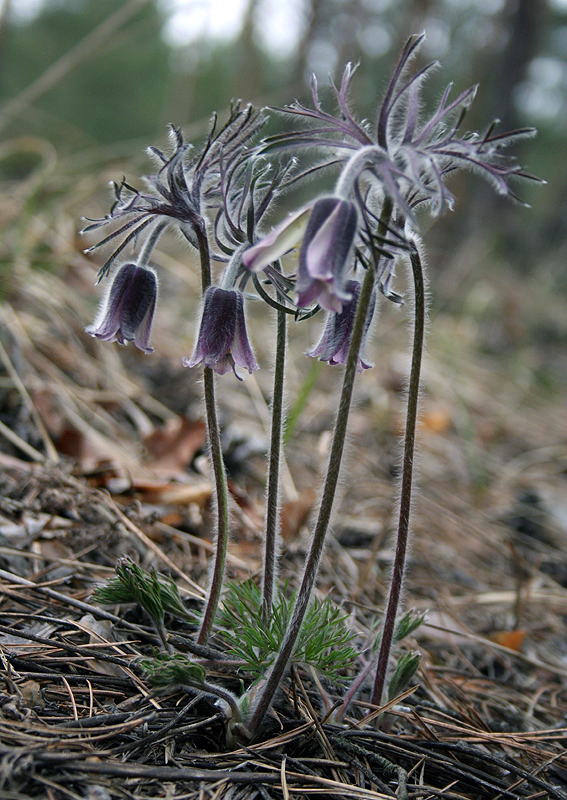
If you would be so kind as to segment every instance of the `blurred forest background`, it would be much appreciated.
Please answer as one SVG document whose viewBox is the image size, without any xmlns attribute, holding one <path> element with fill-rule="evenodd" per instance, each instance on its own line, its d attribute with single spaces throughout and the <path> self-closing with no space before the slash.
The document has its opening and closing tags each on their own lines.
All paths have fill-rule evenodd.
<svg viewBox="0 0 567 800">
<path fill-rule="evenodd" d="M 92 192 L 95 175 L 118 178 L 121 168 L 132 180 L 140 171 L 140 159 L 146 144 L 165 145 L 167 122 L 182 126 L 190 137 L 203 135 L 213 109 L 222 113 L 234 97 L 259 104 L 278 105 L 308 96 L 309 76 L 315 73 L 324 92 L 329 73 L 338 79 L 346 61 L 360 62 L 353 98 L 361 115 L 371 119 L 388 74 L 407 35 L 424 30 L 428 35 L 420 59 L 439 59 L 443 66 L 430 81 L 427 96 L 432 104 L 450 78 L 457 92 L 477 81 L 481 88 L 466 124 L 482 130 L 494 117 L 502 120 L 502 130 L 531 124 L 539 129 L 538 139 L 527 142 L 518 157 L 534 173 L 548 180 L 548 188 L 527 187 L 524 196 L 534 207 L 530 212 L 500 201 L 484 186 L 467 175 L 459 179 L 457 212 L 437 222 L 429 240 L 433 278 L 454 267 L 455 253 L 467 243 L 485 244 L 519 274 L 539 272 L 555 292 L 567 291 L 565 233 L 567 225 L 567 0 L 264 0 L 3 0 L 0 4 L 0 176 L 3 192 L 0 255 L 3 287 L 15 261 L 23 258 L 38 267 L 48 267 L 45 250 L 36 243 L 24 253 L 26 245 L 18 233 L 38 208 L 53 219 L 69 202 L 77 216 L 94 210 L 85 199 Z M 434 295 L 445 303 L 453 302 L 454 279 L 442 278 Z M 500 223 L 485 232 L 484 223 L 496 214 Z M 132 156 L 139 160 L 132 174 L 124 162 Z M 103 188 L 99 202 L 106 202 Z"/>
<path fill-rule="evenodd" d="M 519 161 L 549 184 L 517 187 L 533 208 L 524 208 L 499 197 L 473 175 L 461 174 L 452 183 L 457 209 L 432 223 L 424 220 L 429 258 L 433 317 L 451 313 L 474 325 L 471 341 L 479 352 L 508 359 L 525 392 L 536 390 L 561 396 L 567 383 L 567 268 L 567 0 L 195 0 L 0 0 L 0 297 L 13 304 L 54 305 L 57 311 L 30 333 L 36 347 L 47 351 L 56 325 L 62 374 L 70 368 L 61 354 L 71 344 L 93 355 L 101 353 L 84 333 L 100 294 L 93 281 L 104 254 L 82 255 L 88 242 L 78 235 L 84 217 L 99 218 L 109 210 L 109 182 L 124 177 L 137 187 L 150 167 L 144 148 L 151 144 L 167 149 L 167 123 L 182 126 L 188 139 L 200 140 L 206 133 L 211 113 L 218 110 L 221 121 L 232 98 L 275 107 L 297 98 L 309 102 L 309 77 L 314 72 L 325 97 L 330 73 L 337 81 L 347 60 L 360 64 L 353 86 L 353 104 L 360 116 L 371 119 L 406 36 L 425 29 L 427 38 L 419 57 L 422 63 L 437 58 L 442 66 L 430 79 L 424 96 L 432 106 L 449 80 L 454 81 L 454 95 L 477 81 L 481 87 L 463 129 L 483 129 L 496 117 L 502 129 L 536 125 L 540 133 L 516 153 Z M 178 381 L 183 380 L 179 357 L 191 348 L 198 282 L 185 267 L 193 256 L 174 239 L 164 239 L 157 252 L 168 278 L 163 287 L 161 308 L 172 302 L 167 314 L 158 314 L 155 335 L 166 334 Z M 141 357 L 129 348 L 116 357 L 132 363 Z M 61 330 L 63 316 L 72 320 L 72 333 Z M 188 407 L 170 398 L 178 412 Z M 12 415 L 8 408 L 3 418 L 12 426 Z M 272 129 L 284 120 L 275 114 Z"/>
</svg>

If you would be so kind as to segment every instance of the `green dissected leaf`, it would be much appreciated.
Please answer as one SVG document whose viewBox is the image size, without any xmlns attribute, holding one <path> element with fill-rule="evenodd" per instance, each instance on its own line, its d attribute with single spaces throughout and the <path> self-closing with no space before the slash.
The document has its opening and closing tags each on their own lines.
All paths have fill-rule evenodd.
<svg viewBox="0 0 567 800">
<path fill-rule="evenodd" d="M 142 606 L 153 619 L 162 623 L 165 611 L 181 619 L 194 621 L 194 617 L 185 609 L 176 585 L 172 580 L 158 575 L 154 567 L 148 572 L 129 559 L 123 558 L 115 567 L 116 577 L 112 578 L 106 585 L 98 588 L 93 594 L 93 599 L 104 604 L 113 604 L 137 602 Z"/>
<path fill-rule="evenodd" d="M 418 669 L 421 658 L 420 652 L 409 652 L 401 656 L 395 671 L 390 681 L 388 692 L 388 699 L 392 700 L 404 690 Z"/>
<path fill-rule="evenodd" d="M 401 617 L 397 623 L 394 635 L 394 641 L 398 642 L 412 633 L 420 627 L 425 620 L 426 612 L 419 612 L 412 610 L 410 610 Z"/>
<path fill-rule="evenodd" d="M 274 601 L 271 617 L 267 623 L 262 621 L 262 599 L 260 589 L 249 579 L 241 584 L 230 584 L 216 620 L 231 655 L 246 662 L 247 668 L 257 676 L 261 676 L 273 662 L 283 640 L 294 607 L 294 596 L 287 598 L 284 592 L 279 592 Z M 311 665 L 327 676 L 338 680 L 357 658 L 357 652 L 350 644 L 354 636 L 344 625 L 346 614 L 327 597 L 322 601 L 313 601 L 308 610 L 294 650 L 293 661 Z"/>
<path fill-rule="evenodd" d="M 172 655 L 164 653 L 158 653 L 155 657 L 141 661 L 140 664 L 147 677 L 150 684 L 157 687 L 166 687 L 174 685 L 200 685 L 205 681 L 206 675 L 204 667 L 193 662 L 185 656 L 180 654 Z"/>
</svg>

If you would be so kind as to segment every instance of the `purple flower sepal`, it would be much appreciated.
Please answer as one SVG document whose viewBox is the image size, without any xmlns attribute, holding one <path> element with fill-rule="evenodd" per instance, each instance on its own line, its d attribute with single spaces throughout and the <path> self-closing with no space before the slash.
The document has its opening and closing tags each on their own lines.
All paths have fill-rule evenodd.
<svg viewBox="0 0 567 800">
<path fill-rule="evenodd" d="M 321 361 L 325 361 L 332 365 L 342 364 L 346 363 L 361 287 L 357 281 L 347 281 L 346 288 L 352 298 L 344 303 L 342 312 L 338 313 L 334 312 L 329 313 L 321 338 L 315 347 L 305 354 L 317 358 Z M 363 353 L 375 307 L 375 292 L 373 292 L 368 310 L 360 352 Z M 374 366 L 359 356 L 357 367 L 357 371 L 361 372 Z"/>
<path fill-rule="evenodd" d="M 244 311 L 244 299 L 242 293 L 234 289 L 228 290 L 216 287 L 209 287 L 206 292 L 198 337 L 193 354 L 188 358 L 183 359 L 184 366 L 193 367 L 200 363 L 222 375 L 232 369 L 238 379 L 243 380 L 236 371 L 236 366 L 247 369 L 250 373 L 259 368 L 248 340 L 245 324 Z"/>
<path fill-rule="evenodd" d="M 297 246 L 300 242 L 306 230 L 311 209 L 309 205 L 293 213 L 256 244 L 245 251 L 242 258 L 244 266 L 253 272 L 259 272 Z"/>
<path fill-rule="evenodd" d="M 154 349 L 149 343 L 151 328 L 157 300 L 157 277 L 153 271 L 133 264 L 125 264 L 117 273 L 108 292 L 106 300 L 97 319 L 94 324 L 86 328 L 86 332 L 102 341 L 115 342 L 124 345 L 131 341 L 147 354 L 152 353 Z"/>
<path fill-rule="evenodd" d="M 314 203 L 300 249 L 296 289 L 298 296 L 298 307 L 305 307 L 315 302 L 327 310 L 340 313 L 344 304 L 352 298 L 346 287 L 346 276 L 350 267 L 351 255 L 358 228 L 358 213 L 354 203 L 337 197 L 322 197 Z"/>
</svg>

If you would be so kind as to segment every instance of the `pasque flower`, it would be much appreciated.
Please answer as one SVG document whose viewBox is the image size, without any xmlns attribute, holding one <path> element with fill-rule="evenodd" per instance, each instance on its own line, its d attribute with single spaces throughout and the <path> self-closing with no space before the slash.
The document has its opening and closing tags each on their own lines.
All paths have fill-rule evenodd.
<svg viewBox="0 0 567 800">
<path fill-rule="evenodd" d="M 326 310 L 340 312 L 344 303 L 352 297 L 346 289 L 346 276 L 351 265 L 351 255 L 358 225 L 358 214 L 354 203 L 337 197 L 325 197 L 317 200 L 313 206 L 302 242 L 299 255 L 299 264 L 296 285 L 299 306 L 304 307 L 316 302 Z"/>
<path fill-rule="evenodd" d="M 180 129 L 171 126 L 173 149 L 169 155 L 154 147 L 149 148 L 150 155 L 157 159 L 159 166 L 157 173 L 145 177 L 148 190 L 142 192 L 124 181 L 114 185 L 115 199 L 109 214 L 99 220 L 91 220 L 82 233 L 91 233 L 114 223 L 115 229 L 87 250 L 91 252 L 113 242 L 113 251 L 99 271 L 99 278 L 104 277 L 118 257 L 131 245 L 144 241 L 148 256 L 164 230 L 171 225 L 178 227 L 195 249 L 199 247 L 196 231 L 204 231 L 206 211 L 221 205 L 228 215 L 227 182 L 230 176 L 234 182 L 246 167 L 242 163 L 250 141 L 266 121 L 261 112 L 249 105 L 243 108 L 235 102 L 225 126 L 217 131 L 217 116 L 213 115 L 209 134 L 203 147 L 195 151 L 184 139 Z M 261 212 L 265 211 L 270 201 L 269 192 L 267 199 L 260 198 Z"/>
<path fill-rule="evenodd" d="M 360 190 L 362 183 L 373 188 L 367 199 L 389 197 L 395 204 L 394 220 L 398 212 L 405 218 L 414 218 L 414 208 L 425 202 L 434 215 L 452 206 L 454 198 L 444 182 L 448 175 L 461 168 L 473 170 L 489 181 L 498 193 L 518 199 L 509 183 L 516 178 L 534 179 L 514 161 L 504 157 L 503 150 L 522 138 L 534 135 L 534 129 L 526 128 L 503 134 L 495 133 L 495 124 L 491 125 L 484 135 L 472 133 L 459 134 L 459 129 L 468 108 L 474 99 L 478 87 L 472 86 L 450 101 L 452 83 L 448 85 L 435 109 L 430 114 L 424 114 L 420 96 L 425 79 L 437 63 L 430 63 L 409 77 L 407 69 L 425 37 L 421 34 L 410 38 L 404 48 L 380 105 L 376 130 L 372 131 L 367 123 L 358 123 L 351 114 L 348 94 L 355 69 L 349 64 L 345 69 L 340 87 L 332 86 L 340 112 L 336 117 L 328 113 L 321 107 L 315 79 L 313 79 L 313 109 L 297 102 L 280 110 L 301 120 L 301 129 L 275 134 L 265 140 L 264 151 L 312 148 L 318 146 L 335 154 L 333 159 L 322 160 L 317 169 L 336 164 L 338 159 L 344 162 L 338 194 L 346 197 L 351 188 Z M 361 204 L 363 216 L 370 210 L 365 199 Z"/>
<path fill-rule="evenodd" d="M 233 289 L 228 290 L 217 287 L 210 287 L 206 292 L 198 337 L 193 354 L 188 358 L 183 359 L 184 366 L 193 367 L 200 363 L 221 375 L 232 369 L 237 378 L 241 379 L 235 370 L 237 365 L 250 371 L 259 369 L 247 337 L 244 315 L 244 301 L 242 293 Z"/>
<path fill-rule="evenodd" d="M 325 361 L 332 365 L 345 364 L 348 353 L 361 286 L 357 281 L 351 280 L 346 283 L 346 290 L 351 294 L 351 299 L 344 303 L 341 313 L 333 312 L 329 313 L 320 339 L 316 346 L 305 354 L 317 358 L 321 361 Z M 375 292 L 373 294 L 367 316 L 362 344 L 360 352 L 363 352 L 375 306 Z M 361 355 L 358 360 L 357 371 L 361 371 L 373 367 Z"/>
<path fill-rule="evenodd" d="M 244 253 L 242 260 L 247 269 L 258 272 L 301 243 L 296 288 L 299 307 L 304 307 L 316 302 L 327 310 L 340 312 L 343 304 L 351 297 L 345 289 L 346 276 L 351 265 L 351 255 L 357 232 L 358 216 L 355 203 L 332 196 L 319 198 L 312 204 L 293 213 L 258 243 Z"/>
<path fill-rule="evenodd" d="M 100 340 L 125 344 L 133 341 L 136 346 L 147 354 L 154 352 L 149 343 L 151 328 L 157 300 L 157 278 L 153 271 L 130 263 L 122 266 L 114 278 L 98 318 L 92 326 L 87 327 L 86 332 Z"/>
</svg>

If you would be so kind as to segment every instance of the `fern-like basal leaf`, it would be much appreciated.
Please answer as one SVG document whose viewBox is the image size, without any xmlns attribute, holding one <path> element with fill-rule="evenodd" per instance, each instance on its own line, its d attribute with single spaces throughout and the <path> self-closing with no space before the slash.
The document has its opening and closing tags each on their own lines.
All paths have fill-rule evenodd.
<svg viewBox="0 0 567 800">
<path fill-rule="evenodd" d="M 415 674 L 420 664 L 421 654 L 418 652 L 410 652 L 402 655 L 399 660 L 398 664 L 390 681 L 388 692 L 388 699 L 391 700 L 403 692 Z"/>
<path fill-rule="evenodd" d="M 130 603 L 136 602 L 136 598 L 129 587 L 125 586 L 119 578 L 115 577 L 108 581 L 106 585 L 98 587 L 93 593 L 92 599 L 102 604 L 107 605 Z"/>
<path fill-rule="evenodd" d="M 410 610 L 401 617 L 397 623 L 394 634 L 394 641 L 398 642 L 410 635 L 422 625 L 426 617 L 426 612 Z"/>
<path fill-rule="evenodd" d="M 279 592 L 274 600 L 271 616 L 267 623 L 262 620 L 262 597 L 259 589 L 251 580 L 229 586 L 223 605 L 217 616 L 217 623 L 230 655 L 245 662 L 246 669 L 258 677 L 262 676 L 273 662 L 284 638 L 294 605 L 294 597 L 287 598 L 283 592 Z M 292 661 L 312 666 L 325 675 L 334 679 L 340 679 L 356 660 L 358 654 L 350 644 L 354 636 L 346 627 L 344 613 L 327 597 L 322 602 L 314 601 L 307 612 L 295 649 Z"/>
<path fill-rule="evenodd" d="M 164 653 L 157 653 L 155 657 L 142 660 L 140 664 L 149 682 L 153 686 L 162 688 L 177 685 L 186 685 L 199 686 L 205 681 L 206 673 L 204 667 L 193 662 L 185 656 L 180 654 L 172 655 Z"/>
<path fill-rule="evenodd" d="M 93 599 L 104 604 L 116 604 L 138 602 L 148 613 L 152 618 L 158 621 L 163 620 L 164 612 L 168 612 L 174 616 L 189 621 L 195 618 L 185 609 L 176 585 L 171 579 L 160 576 L 153 567 L 151 571 L 147 571 L 126 557 L 119 561 L 115 568 L 116 576 L 109 581 L 106 585 L 98 588 L 93 594 Z"/>
</svg>

